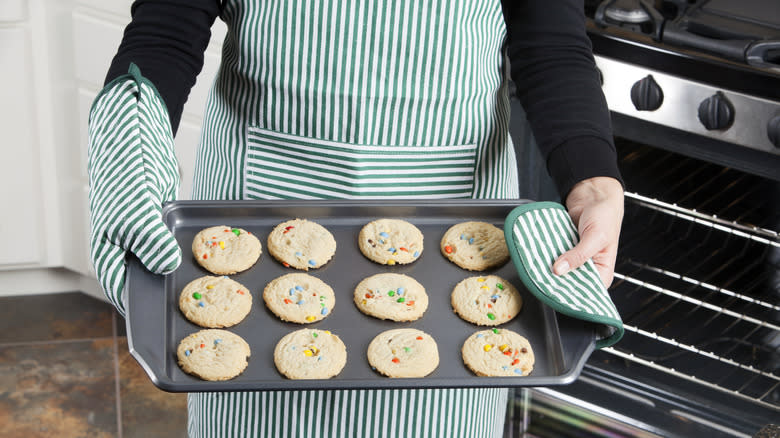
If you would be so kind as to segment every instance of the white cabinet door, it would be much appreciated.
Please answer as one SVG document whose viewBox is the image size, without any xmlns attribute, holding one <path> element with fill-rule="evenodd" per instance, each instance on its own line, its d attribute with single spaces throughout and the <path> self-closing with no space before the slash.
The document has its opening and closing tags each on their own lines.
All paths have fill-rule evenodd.
<svg viewBox="0 0 780 438">
<path fill-rule="evenodd" d="M 34 109 L 34 94 L 31 71 L 30 38 L 28 28 L 22 24 L 17 26 L 12 22 L 6 27 L 0 25 L 0 59 L 3 63 L 0 90 L 0 130 L 2 134 L 0 164 L 0 212 L 0 235 L 2 239 L 0 246 L 0 268 L 38 264 L 42 261 L 45 235 L 41 218 L 43 212 L 40 161 Z"/>
</svg>

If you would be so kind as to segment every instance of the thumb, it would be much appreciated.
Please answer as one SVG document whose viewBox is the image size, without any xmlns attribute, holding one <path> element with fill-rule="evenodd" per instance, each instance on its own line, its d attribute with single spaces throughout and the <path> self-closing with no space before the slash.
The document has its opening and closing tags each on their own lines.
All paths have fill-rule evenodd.
<svg viewBox="0 0 780 438">
<path fill-rule="evenodd" d="M 553 265 L 553 272 L 557 275 L 563 275 L 572 270 L 580 267 L 589 259 L 593 257 L 607 245 L 607 237 L 600 233 L 586 230 L 581 236 L 580 242 L 571 249 L 560 256 Z"/>
<path fill-rule="evenodd" d="M 93 236 L 92 251 L 92 259 L 97 279 L 98 279 L 107 298 L 123 313 L 121 294 L 124 287 L 126 266 L 125 263 L 125 250 L 107 239 Z"/>
<path fill-rule="evenodd" d="M 180 265 L 182 258 L 182 252 L 174 236 L 162 221 L 158 219 L 149 225 L 133 239 L 129 249 L 136 255 L 141 263 L 151 272 L 155 274 L 167 274 L 174 271 Z"/>
</svg>

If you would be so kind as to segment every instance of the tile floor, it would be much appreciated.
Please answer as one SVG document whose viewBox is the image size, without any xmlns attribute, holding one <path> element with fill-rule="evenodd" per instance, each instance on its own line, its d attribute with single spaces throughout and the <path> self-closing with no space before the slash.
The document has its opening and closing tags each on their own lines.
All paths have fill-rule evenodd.
<svg viewBox="0 0 780 438">
<path fill-rule="evenodd" d="M 80 292 L 0 298 L 0 437 L 8 438 L 67 437 L 146 437 L 186 437 L 186 395 L 168 393 L 157 389 L 128 351 L 123 318 L 110 305 Z"/>
<path fill-rule="evenodd" d="M 41 437 L 84 438 L 186 437 L 186 394 L 168 393 L 157 389 L 128 351 L 124 320 L 109 304 L 79 292 L 0 298 L 0 438 L 37 438 Z M 506 425 L 506 436 L 511 436 L 511 409 L 510 418 Z"/>
</svg>

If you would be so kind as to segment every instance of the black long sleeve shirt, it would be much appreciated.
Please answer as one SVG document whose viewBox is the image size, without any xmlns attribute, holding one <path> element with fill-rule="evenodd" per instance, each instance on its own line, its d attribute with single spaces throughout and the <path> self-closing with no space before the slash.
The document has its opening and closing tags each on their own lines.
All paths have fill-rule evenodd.
<svg viewBox="0 0 780 438">
<path fill-rule="evenodd" d="M 508 53 L 511 69 L 511 76 L 517 87 L 517 96 L 526 111 L 534 136 L 561 195 L 564 199 L 574 184 L 584 179 L 599 176 L 608 176 L 622 181 L 617 167 L 609 114 L 593 59 L 590 42 L 586 34 L 582 0 L 559 0 L 552 4 L 539 0 L 501 0 L 508 33 Z M 178 128 L 184 105 L 204 62 L 204 53 L 211 36 L 210 29 L 221 10 L 221 0 L 136 0 L 132 7 L 132 21 L 126 28 L 123 39 L 108 71 L 106 83 L 128 71 L 130 63 L 136 63 L 145 77 L 155 84 L 168 109 L 174 134 Z"/>
</svg>

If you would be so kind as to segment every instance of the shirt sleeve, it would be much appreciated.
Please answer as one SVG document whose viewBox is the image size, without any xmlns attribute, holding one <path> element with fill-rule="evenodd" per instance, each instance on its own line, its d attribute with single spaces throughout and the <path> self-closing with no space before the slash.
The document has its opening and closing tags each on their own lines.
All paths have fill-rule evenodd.
<svg viewBox="0 0 780 438">
<path fill-rule="evenodd" d="M 126 28 L 119 48 L 111 63 L 105 80 L 106 84 L 118 77 L 127 73 L 131 64 L 135 64 L 146 78 L 155 86 L 167 107 L 173 132 L 177 131 L 184 105 L 200 71 L 203 66 L 205 50 L 211 36 L 210 29 L 221 10 L 221 0 L 137 0 L 132 4 L 131 13 L 132 19 Z"/>
<path fill-rule="evenodd" d="M 618 167 L 609 113 L 592 52 L 592 47 L 585 28 L 584 4 L 582 0 L 560 0 L 552 3 L 539 0 L 502 0 L 508 35 L 508 52 L 512 78 L 517 88 L 517 96 L 526 112 L 532 131 L 547 165 L 548 170 L 564 200 L 573 186 L 581 180 L 599 176 L 613 177 L 623 184 Z"/>
</svg>

